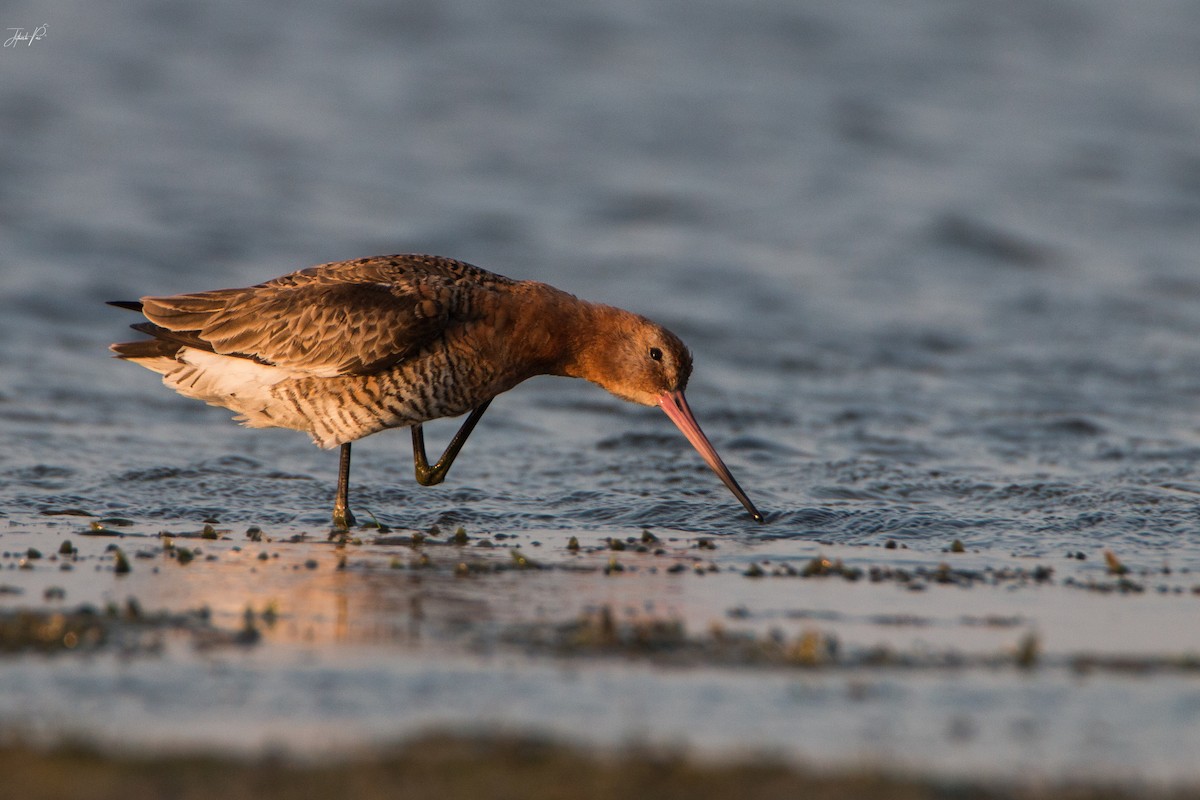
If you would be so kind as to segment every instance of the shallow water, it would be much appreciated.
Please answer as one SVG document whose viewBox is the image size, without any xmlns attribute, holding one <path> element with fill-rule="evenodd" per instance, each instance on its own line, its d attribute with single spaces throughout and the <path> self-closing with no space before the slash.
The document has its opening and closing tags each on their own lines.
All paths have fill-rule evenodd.
<svg viewBox="0 0 1200 800">
<path fill-rule="evenodd" d="M 1200 391 L 1200 224 L 1200 10 L 1186 3 L 887 4 L 691 3 L 686 14 L 630 1 L 576 7 L 464 2 L 283 6 L 216 3 L 183 11 L 145 2 L 116 11 L 76 2 L 46 12 L 18 2 L 4 25 L 49 25 L 44 40 L 0 51 L 0 227 L 0 442 L 0 548 L 24 550 L 23 536 L 58 538 L 84 523 L 47 512 L 129 517 L 141 533 L 261 525 L 279 541 L 299 532 L 325 535 L 337 460 L 293 432 L 240 430 L 224 413 L 169 394 L 152 374 L 105 358 L 132 318 L 101 301 L 251 283 L 318 262 L 389 252 L 436 252 L 632 309 L 668 325 L 693 347 L 697 368 L 688 395 L 697 417 L 770 524 L 753 524 L 663 416 L 561 378 L 535 380 L 496 400 L 444 486 L 424 490 L 412 481 L 407 433 L 387 432 L 355 445 L 353 507 L 399 530 L 442 528 L 543 538 L 561 549 L 564 536 L 714 536 L 750 559 L 809 559 L 815 541 L 842 549 L 894 540 L 931 568 L 959 538 L 983 568 L 1021 557 L 1102 572 L 1102 548 L 1142 571 L 1171 567 L 1182 591 L 1107 628 L 1090 623 L 1136 601 L 1124 596 L 1054 607 L 1061 593 L 1024 588 L 992 596 L 979 611 L 1032 619 L 1050 651 L 1079 654 L 1116 639 L 1135 652 L 1194 653 L 1196 599 L 1181 569 L 1200 570 L 1196 406 Z M 1154 683 L 1111 677 L 1073 695 L 1069 678 L 1047 678 L 1077 706 L 1185 709 L 1116 717 L 1114 738 L 1148 744 L 1117 772 L 1198 777 L 1188 757 L 1156 773 L 1159 738 L 1188 743 L 1195 677 Z M 958 679 L 888 677 L 904 700 L 879 716 L 842 703 L 836 713 L 867 730 L 919 712 Z M 144 603 L 218 606 L 219 579 L 195 569 L 174 596 L 146 586 Z M 715 597 L 680 612 L 695 631 L 739 605 L 740 578 L 723 583 L 696 577 Z M 787 582 L 786 593 L 745 600 L 750 617 L 789 607 L 814 584 Z M 654 714 L 663 736 L 708 742 L 684 712 Z M 519 581 L 503 599 L 520 604 L 526 592 L 573 593 L 581 577 L 557 573 L 544 590 Z M 109 572 L 91 573 L 67 602 L 125 591 Z M 945 768 L 920 736 L 902 763 Z M 989 674 L 969 674 L 1001 699 L 1021 696 L 1024 678 L 991 687 Z M 1042 745 L 1046 771 L 1068 770 L 1073 750 Z M 612 593 L 658 599 L 662 585 L 633 579 Z M 565 735 L 588 730 L 588 712 L 563 710 Z M 857 619 L 887 611 L 895 593 L 869 597 Z M 558 672 L 535 655 L 504 674 Z M 365 660 L 386 675 L 396 653 L 386 645 Z M 655 685 L 686 697 L 688 681 L 669 671 Z M 632 713 L 608 738 L 636 735 L 646 719 Z M 974 646 L 971 630 L 948 626 L 948 645 Z M 528 722 L 515 705 L 498 706 L 494 721 Z M 478 614 L 495 614 L 490 582 L 476 599 Z M 831 609 L 863 598 L 840 583 Z M 38 605 L 36 587 L 3 605 Z M 582 604 L 566 603 L 549 620 L 574 618 Z M 802 754 L 820 734 L 792 731 Z M 866 623 L 863 639 L 888 638 L 882 625 Z M 453 433 L 449 423 L 429 426 L 435 442 Z M 559 695 L 547 688 L 543 707 L 552 718 Z M 57 659 L 65 675 L 89 669 Z M 748 684 L 736 669 L 718 680 Z"/>
</svg>

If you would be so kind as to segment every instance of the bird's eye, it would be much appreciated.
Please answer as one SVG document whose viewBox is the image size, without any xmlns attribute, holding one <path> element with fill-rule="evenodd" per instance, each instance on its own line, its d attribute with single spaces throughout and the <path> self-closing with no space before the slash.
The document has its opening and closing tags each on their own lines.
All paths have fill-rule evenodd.
<svg viewBox="0 0 1200 800">
<path fill-rule="evenodd" d="M 649 355 L 651 359 L 657 361 L 661 361 L 663 354 L 660 348 L 656 347 L 651 347 L 649 350 Z"/>
</svg>

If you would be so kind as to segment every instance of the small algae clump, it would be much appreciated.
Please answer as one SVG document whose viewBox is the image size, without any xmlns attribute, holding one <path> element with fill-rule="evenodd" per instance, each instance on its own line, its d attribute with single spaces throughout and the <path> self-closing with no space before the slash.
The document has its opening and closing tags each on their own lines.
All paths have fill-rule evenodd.
<svg viewBox="0 0 1200 800">
<path fill-rule="evenodd" d="M 1015 655 L 1015 662 L 1017 666 L 1023 669 L 1031 669 L 1037 665 L 1040 649 L 1040 643 L 1038 635 L 1031 631 L 1025 634 L 1018 643 Z"/>
<path fill-rule="evenodd" d="M 382 522 L 369 510 L 364 510 L 364 513 L 370 517 L 370 521 L 364 521 L 359 525 L 360 529 L 374 530 L 380 533 L 386 533 L 391 531 L 390 527 Z"/>
<path fill-rule="evenodd" d="M 583 614 L 579 619 L 558 627 L 552 645 L 561 655 L 584 654 L 645 654 L 669 652 L 687 648 L 689 643 L 684 623 L 679 619 L 650 616 L 640 616 L 619 622 L 610 606 L 606 605 L 597 610 Z"/>
<path fill-rule="evenodd" d="M 1125 566 L 1111 550 L 1105 550 L 1103 553 L 1109 574 L 1120 576 L 1126 575 L 1130 570 Z"/>
<path fill-rule="evenodd" d="M 840 559 L 830 560 L 822 556 L 817 556 L 810 560 L 800 572 L 801 577 L 807 578 L 814 577 L 840 576 L 849 581 L 856 581 L 863 576 L 863 572 L 859 567 L 846 567 Z"/>
<path fill-rule="evenodd" d="M 273 627 L 279 619 L 279 608 L 277 600 L 270 600 L 265 605 L 260 615 L 262 622 L 269 628 Z"/>
<path fill-rule="evenodd" d="M 836 651 L 836 641 L 830 637 L 826 637 L 816 630 L 805 629 L 796 640 L 785 647 L 784 654 L 785 662 L 793 665 L 811 667 L 820 666 L 831 661 Z"/>
<path fill-rule="evenodd" d="M 240 630 L 234 635 L 233 640 L 236 644 L 248 645 L 257 643 L 261 638 L 261 634 L 256 624 L 255 618 L 255 614 L 252 607 L 248 605 L 244 608 L 243 617 L 243 624 Z"/>
<path fill-rule="evenodd" d="M 543 565 L 539 562 L 526 556 L 517 549 L 513 549 L 511 553 L 512 560 L 518 569 L 542 569 Z"/>
</svg>

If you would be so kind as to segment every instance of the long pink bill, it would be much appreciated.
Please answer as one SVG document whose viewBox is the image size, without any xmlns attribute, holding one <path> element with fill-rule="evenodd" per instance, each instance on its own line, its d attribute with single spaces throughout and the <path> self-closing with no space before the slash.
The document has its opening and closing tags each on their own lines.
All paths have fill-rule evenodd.
<svg viewBox="0 0 1200 800">
<path fill-rule="evenodd" d="M 687 403 L 682 391 L 667 391 L 660 395 L 658 404 L 700 454 L 707 463 L 756 521 L 764 523 L 764 518 L 738 484 L 697 423 Z"/>
</svg>

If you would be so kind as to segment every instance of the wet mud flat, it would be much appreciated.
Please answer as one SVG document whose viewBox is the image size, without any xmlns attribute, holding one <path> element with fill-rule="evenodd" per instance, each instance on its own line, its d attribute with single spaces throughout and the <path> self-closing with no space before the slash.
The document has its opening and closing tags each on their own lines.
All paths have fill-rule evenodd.
<svg viewBox="0 0 1200 800">
<path fill-rule="evenodd" d="M 809 771 L 772 759 L 730 764 L 689 759 L 677 753 L 630 748 L 613 753 L 599 753 L 534 738 L 429 736 L 387 752 L 330 763 L 299 763 L 273 758 L 251 760 L 207 755 L 134 757 L 105 755 L 92 750 L 68 747 L 49 752 L 16 747 L 0 747 L 0 766 L 10 787 L 16 787 L 27 800 L 55 800 L 64 796 L 130 800 L 168 796 L 182 800 L 215 796 L 295 799 L 351 796 L 361 798 L 409 797 L 468 798 L 508 796 L 538 800 L 556 798 L 773 798 L 802 797 L 832 800 L 843 798 L 902 800 L 929 798 L 979 798 L 983 800 L 1123 800 L 1127 798 L 1193 798 L 1197 793 L 1184 789 L 1169 791 L 1130 787 L 1069 784 L 1036 787 L 991 785 L 890 776 L 869 770 L 843 774 Z"/>
<path fill-rule="evenodd" d="M 749 797 L 818 786 L 830 796 L 957 796 L 936 793 L 966 786 L 1004 796 L 1139 796 L 1200 788 L 1193 755 L 1200 750 L 1200 565 L 1169 555 L 1073 550 L 1033 557 L 972 548 L 957 540 L 918 546 L 890 539 L 862 547 L 768 537 L 696 536 L 665 529 L 474 531 L 461 527 L 420 531 L 365 527 L 332 539 L 323 531 L 225 526 L 218 520 L 166 525 L 71 514 L 48 515 L 41 524 L 13 524 L 0 537 L 0 713 L 10 750 L 47 767 L 76 759 L 101 773 L 128 758 L 140 764 L 124 788 L 155 785 L 162 771 L 220 768 L 252 784 L 272 768 L 299 775 L 392 774 L 417 760 L 434 780 L 467 750 L 484 780 L 534 780 L 559 766 L 595 772 L 598 797 L 660 774 L 676 774 L 675 786 L 743 780 Z M 530 747 L 539 754 L 527 763 L 507 757 Z M 282 757 L 290 766 L 265 766 L 261 759 Z M 86 741 L 85 754 L 62 749 Z"/>
</svg>

